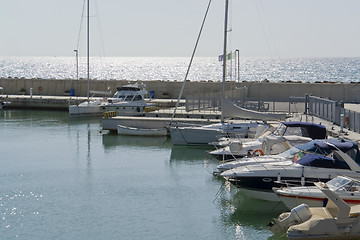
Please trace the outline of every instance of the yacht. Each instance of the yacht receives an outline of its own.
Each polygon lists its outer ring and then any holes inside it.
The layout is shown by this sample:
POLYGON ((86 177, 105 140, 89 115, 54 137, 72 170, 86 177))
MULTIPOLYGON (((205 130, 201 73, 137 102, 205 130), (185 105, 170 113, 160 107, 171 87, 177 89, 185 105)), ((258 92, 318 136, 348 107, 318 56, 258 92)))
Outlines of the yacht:
POLYGON ((250 197, 271 201, 279 201, 279 199, 272 189, 274 187, 282 187, 281 182, 285 181, 300 185, 308 185, 318 181, 326 182, 339 175, 346 175, 352 177, 358 177, 360 172, 360 153, 356 142, 342 139, 327 139, 323 140, 314 140, 301 146, 296 146, 299 150, 292 158, 285 161, 276 161, 262 162, 244 165, 227 170, 219 174, 250 197))
POLYGON ((116 115, 125 116, 136 116, 143 115, 147 107, 152 107, 155 105, 150 104, 145 101, 145 94, 147 94, 146 86, 143 84, 128 84, 117 88, 117 91, 112 98, 108 98, 106 102, 103 102, 100 106, 103 112, 107 112, 112 111, 116 112, 116 115))
POLYGON ((257 139, 250 141, 247 139, 241 139, 241 138, 232 140, 227 146, 211 151, 210 154, 216 158, 223 160, 233 159, 235 158, 253 155, 267 155, 280 153, 288 149, 293 146, 302 144, 310 141, 314 139, 325 139, 327 135, 325 126, 318 124, 307 122, 289 121, 291 122, 281 122, 279 125, 270 135, 266 133, 257 139))

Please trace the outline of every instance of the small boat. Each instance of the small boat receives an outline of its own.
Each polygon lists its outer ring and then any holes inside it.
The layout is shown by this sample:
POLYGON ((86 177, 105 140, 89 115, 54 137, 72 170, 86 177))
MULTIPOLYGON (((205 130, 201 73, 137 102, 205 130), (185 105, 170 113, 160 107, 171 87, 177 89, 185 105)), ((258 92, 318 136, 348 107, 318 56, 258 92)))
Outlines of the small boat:
POLYGON ((303 144, 314 139, 325 139, 327 136, 326 127, 322 125, 308 122, 289 121, 291 122, 281 122, 279 125, 270 135, 266 133, 261 136, 257 139, 250 141, 246 139, 240 139, 234 140, 227 146, 211 151, 210 154, 216 158, 223 160, 233 159, 235 158, 247 156, 258 153, 262 155, 278 154, 288 149, 293 146, 303 144))
POLYGON ((117 128, 117 130, 118 134, 125 135, 144 136, 166 136, 167 134, 167 129, 165 128, 156 129, 140 128, 130 127, 122 125, 118 125, 117 128))
POLYGON ((229 137, 240 136, 246 138, 256 133, 256 129, 260 126, 267 125, 267 124, 255 122, 255 121, 240 121, 233 121, 217 123, 203 126, 173 126, 170 128, 171 140, 174 145, 208 145, 209 143, 217 141, 221 136, 229 137))
POLYGON ((68 109, 69 111, 69 116, 73 117, 74 116, 98 116, 103 114, 102 110, 100 107, 103 102, 102 100, 92 100, 88 99, 90 100, 81 103, 77 105, 70 105, 68 109))
MULTIPOLYGON (((274 188, 273 190, 284 204, 290 209, 291 209, 303 203, 304 203, 311 207, 324 207, 327 205, 328 201, 327 197, 321 192, 321 190, 314 186, 299 186, 295 187, 274 188)), ((360 204, 360 179, 357 179, 346 176, 337 176, 331 180, 326 183, 326 185, 347 203, 350 205, 360 204)))
POLYGON ((278 234, 286 231, 288 239, 360 239, 360 206, 356 205, 350 206, 344 201, 332 190, 328 187, 326 183, 319 182, 314 183, 325 196, 329 199, 329 203, 324 207, 310 207, 306 204, 302 204, 292 209, 291 212, 287 212, 280 214, 278 218, 275 218, 268 224, 269 228, 273 233, 278 234))
MULTIPOLYGON (((11 103, 6 101, 2 98, 4 97, 0 97, 0 109, 1 111, 3 107, 10 104, 11 103)), ((3 94, 3 87, 0 87, 0 94, 3 94)))
POLYGON ((240 188, 242 192, 250 197, 271 201, 281 201, 273 191, 273 187, 279 187, 283 186, 281 182, 285 181, 290 182, 299 186, 304 185, 309 185, 317 181, 326 182, 339 175, 345 175, 356 178, 359 174, 360 168, 360 153, 357 143, 353 141, 341 139, 327 139, 323 140, 314 140, 308 143, 298 146, 299 150, 293 157, 292 160, 280 161, 276 161, 269 156, 259 157, 258 163, 254 157, 250 165, 238 160, 237 167, 225 171, 220 174, 222 176, 236 187, 240 188), (268 161, 265 157, 269 158, 268 161))
POLYGON ((9 105, 10 103, 11 102, 7 102, 0 99, 0 109, 1 111, 3 107, 9 105))

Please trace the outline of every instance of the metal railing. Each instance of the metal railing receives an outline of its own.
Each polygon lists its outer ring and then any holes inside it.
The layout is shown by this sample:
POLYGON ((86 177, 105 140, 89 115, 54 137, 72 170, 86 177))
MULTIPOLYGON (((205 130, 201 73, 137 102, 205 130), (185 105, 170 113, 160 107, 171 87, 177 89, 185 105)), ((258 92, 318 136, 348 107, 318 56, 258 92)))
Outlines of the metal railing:
MULTIPOLYGON (((219 111, 221 107, 222 92, 216 92, 214 93, 210 93, 203 95, 199 95, 187 96, 186 99, 186 109, 187 111, 202 110, 206 109, 207 110, 219 111)), ((224 93, 225 97, 231 100, 232 101, 239 103, 240 105, 245 103, 247 99, 247 87, 245 86, 246 87, 237 88, 233 90, 229 90, 224 93)))
POLYGON ((360 133, 360 112, 358 112, 347 109, 344 108, 344 103, 318 97, 306 95, 305 100, 305 108, 307 109, 307 113, 324 119, 334 123, 335 124, 353 131, 359 133, 360 133))

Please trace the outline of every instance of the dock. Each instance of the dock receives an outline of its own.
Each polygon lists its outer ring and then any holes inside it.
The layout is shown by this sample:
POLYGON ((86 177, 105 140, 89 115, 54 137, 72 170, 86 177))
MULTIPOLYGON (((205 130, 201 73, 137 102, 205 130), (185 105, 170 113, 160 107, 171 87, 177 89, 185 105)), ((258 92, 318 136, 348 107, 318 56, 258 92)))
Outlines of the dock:
MULTIPOLYGON (((177 99, 149 99, 149 102, 156 104, 157 110, 144 113, 143 116, 136 117, 122 116, 103 118, 103 130, 116 131, 119 124, 133 127, 152 128, 160 128, 169 126, 177 99)), ((67 96, 24 95, 6 95, 2 94, 0 97, 6 101, 12 102, 4 109, 37 109, 56 110, 67 111, 70 104, 78 104, 87 100, 87 97, 67 96)), ((186 99, 181 99, 173 123, 176 124, 199 124, 199 125, 216 123, 220 122, 221 115, 220 111, 210 110, 197 110, 189 111, 184 107, 186 99)), ((287 120, 308 121, 325 125, 330 137, 343 137, 360 143, 360 133, 352 129, 348 126, 340 126, 322 118, 303 114, 303 108, 301 105, 297 113, 293 111, 293 117, 287 120)), ((354 103, 344 103, 345 109, 352 110, 355 114, 360 112, 360 104, 354 103)), ((276 102, 276 108, 285 111, 290 105, 285 102, 276 102)), ((358 124, 354 114, 346 113, 350 118, 350 122, 354 122, 355 126, 358 124)), ((92 98, 95 99, 103 99, 101 98, 92 98)))
MULTIPOLYGON (((41 109, 64 110, 68 110, 68 105, 76 105, 87 100, 87 97, 69 96, 57 96, 35 95, 6 95, 2 94, 4 95, 0 95, 0 98, 4 99, 12 103, 6 107, 9 109, 41 109)), ((154 103, 159 108, 168 108, 175 107, 177 99, 147 99, 150 103, 154 103)), ((91 99, 96 100, 100 100, 105 98, 99 97, 91 97, 91 99)), ((180 106, 185 104, 185 100, 180 100, 180 106)))

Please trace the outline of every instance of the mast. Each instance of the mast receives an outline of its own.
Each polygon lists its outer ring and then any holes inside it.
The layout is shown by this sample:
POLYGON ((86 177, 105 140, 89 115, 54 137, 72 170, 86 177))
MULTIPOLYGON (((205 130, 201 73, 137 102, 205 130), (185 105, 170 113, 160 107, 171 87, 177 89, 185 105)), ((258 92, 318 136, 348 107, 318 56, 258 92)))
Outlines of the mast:
POLYGON ((224 122, 223 109, 224 104, 223 104, 225 96, 225 89, 226 71, 226 67, 227 49, 227 34, 228 16, 228 4, 229 0, 225 0, 225 12, 224 31, 224 36, 223 55, 223 67, 222 86, 222 90, 221 109, 221 123, 223 123, 224 122))
POLYGON ((90 63, 89 65, 90 48, 90 31, 89 22, 90 24, 89 17, 90 19, 89 12, 89 0, 87 0, 87 80, 88 84, 87 99, 89 101, 90 83, 90 75, 89 71, 90 63))

